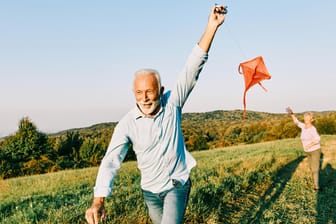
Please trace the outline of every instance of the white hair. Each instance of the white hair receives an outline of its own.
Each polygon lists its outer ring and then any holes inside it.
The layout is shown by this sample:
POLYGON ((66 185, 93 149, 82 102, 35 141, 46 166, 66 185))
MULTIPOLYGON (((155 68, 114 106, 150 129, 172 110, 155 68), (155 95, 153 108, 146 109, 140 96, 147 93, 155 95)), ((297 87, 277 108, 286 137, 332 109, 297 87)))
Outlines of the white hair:
POLYGON ((159 72, 157 70, 148 68, 143 68, 145 69, 141 69, 135 72, 134 78, 136 78, 138 76, 148 74, 153 74, 157 80, 158 84, 158 88, 160 91, 161 85, 161 78, 159 72))

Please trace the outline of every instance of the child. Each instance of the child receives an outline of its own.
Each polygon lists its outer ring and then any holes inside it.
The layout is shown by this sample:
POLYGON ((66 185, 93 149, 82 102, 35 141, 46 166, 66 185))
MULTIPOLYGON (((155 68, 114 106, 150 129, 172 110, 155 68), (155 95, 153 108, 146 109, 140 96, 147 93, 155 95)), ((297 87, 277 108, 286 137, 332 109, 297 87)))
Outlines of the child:
POLYGON ((320 137, 316 129, 312 124, 313 120, 313 114, 310 112, 306 112, 304 115, 304 123, 300 122, 296 117, 293 112, 291 108, 287 107, 286 110, 291 116, 295 124, 300 128, 301 128, 301 136, 300 136, 304 150, 308 157, 308 160, 313 179, 314 189, 318 191, 320 189, 319 186, 319 179, 320 159, 321 150, 320 147, 320 137))

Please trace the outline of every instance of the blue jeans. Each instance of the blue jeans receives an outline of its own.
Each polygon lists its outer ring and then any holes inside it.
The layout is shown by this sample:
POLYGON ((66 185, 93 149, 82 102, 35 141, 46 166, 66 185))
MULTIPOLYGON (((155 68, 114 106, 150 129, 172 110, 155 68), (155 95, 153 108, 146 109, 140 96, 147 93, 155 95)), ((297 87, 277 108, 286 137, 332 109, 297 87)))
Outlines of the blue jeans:
POLYGON ((160 193, 153 193, 148 191, 142 190, 143 192, 144 199, 148 208, 149 214, 153 223, 156 224, 178 224, 183 223, 183 220, 188 200, 191 186, 190 178, 183 186, 179 181, 173 180, 174 187, 167 191, 160 193))

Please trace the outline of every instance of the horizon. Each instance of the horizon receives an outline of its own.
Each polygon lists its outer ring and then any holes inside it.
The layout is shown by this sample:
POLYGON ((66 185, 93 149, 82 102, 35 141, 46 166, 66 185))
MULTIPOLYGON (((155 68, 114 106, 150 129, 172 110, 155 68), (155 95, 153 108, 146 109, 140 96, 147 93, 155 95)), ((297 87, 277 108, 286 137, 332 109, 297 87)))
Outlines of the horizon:
POLYGON ((171 1, 158 4, 154 1, 148 0, 133 3, 102 1, 98 2, 82 1, 66 1, 48 2, 41 0, 18 3, 14 1, 0 2, 0 27, 2 31, 0 38, 0 93, 1 97, 0 116, 0 136, 7 136, 16 131, 20 120, 24 117, 29 117, 40 130, 47 133, 112 121, 118 121, 134 104, 131 86, 134 72, 140 68, 148 67, 156 69, 161 73, 162 84, 168 89, 172 89, 176 79, 190 51, 197 42, 204 30, 209 12, 216 2, 229 6, 225 23, 219 28, 209 53, 209 58, 201 74, 198 82, 183 109, 183 113, 199 113, 217 110, 243 110, 243 99, 244 83, 243 78, 237 71, 239 63, 262 55, 272 78, 262 82, 269 92, 264 92, 258 85, 252 87, 247 93, 247 110, 271 113, 284 113, 286 107, 290 106, 295 112, 310 111, 335 111, 336 107, 335 75, 331 67, 336 49, 334 22, 336 18, 336 1, 327 0, 319 4, 310 0, 271 2, 259 1, 247 2, 230 0, 226 1, 171 1))

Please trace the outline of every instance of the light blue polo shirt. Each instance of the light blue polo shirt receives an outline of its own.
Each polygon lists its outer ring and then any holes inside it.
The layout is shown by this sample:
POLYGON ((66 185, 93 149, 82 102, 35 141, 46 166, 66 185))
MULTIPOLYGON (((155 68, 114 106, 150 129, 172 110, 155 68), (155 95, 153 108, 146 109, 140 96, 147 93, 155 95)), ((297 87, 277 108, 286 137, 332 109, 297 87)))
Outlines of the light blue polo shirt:
POLYGON ((113 182, 116 175, 127 152, 129 144, 133 144, 132 145, 137 157, 138 167, 141 174, 141 189, 155 193, 159 193, 173 188, 172 179, 176 179, 183 184, 188 180, 191 169, 196 165, 196 161, 186 149, 181 127, 182 113, 182 108, 194 86, 203 67, 209 55, 197 45, 193 49, 181 73, 174 89, 163 94, 161 98, 161 108, 154 118, 145 117, 136 106, 130 111, 120 120, 115 128, 106 153, 100 165, 94 189, 94 197, 106 197, 111 195, 113 182))

